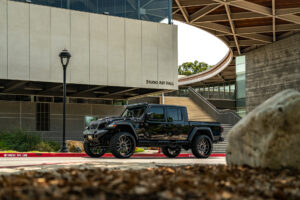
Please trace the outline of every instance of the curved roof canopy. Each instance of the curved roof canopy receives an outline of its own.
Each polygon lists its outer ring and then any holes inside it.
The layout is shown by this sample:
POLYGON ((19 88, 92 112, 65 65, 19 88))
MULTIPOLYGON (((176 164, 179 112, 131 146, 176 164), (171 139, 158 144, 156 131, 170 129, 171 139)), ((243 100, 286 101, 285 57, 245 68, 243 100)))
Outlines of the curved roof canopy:
MULTIPOLYGON (((240 55, 258 47, 271 43, 286 37, 292 34, 296 31, 300 30, 300 0, 173 0, 173 19, 195 26, 207 31, 216 36, 226 43, 231 49, 234 56, 240 55)), ((217 75, 214 76, 202 81, 202 83, 219 82, 230 80, 235 80, 235 70, 234 59, 229 66, 217 75)))

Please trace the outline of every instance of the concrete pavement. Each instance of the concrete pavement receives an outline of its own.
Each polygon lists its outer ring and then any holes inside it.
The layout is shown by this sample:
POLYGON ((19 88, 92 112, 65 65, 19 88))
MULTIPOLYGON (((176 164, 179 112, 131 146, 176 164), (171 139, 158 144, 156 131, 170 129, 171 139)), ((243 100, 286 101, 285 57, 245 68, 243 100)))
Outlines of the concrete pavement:
POLYGON ((207 159, 185 158, 176 158, 172 159, 168 158, 133 158, 127 159, 105 158, 74 157, 68 157, 62 158, 58 157, 32 158, 18 158, 0 158, 0 174, 18 173, 29 170, 52 170, 60 168, 70 168, 74 167, 85 168, 98 168, 119 169, 123 170, 132 169, 140 169, 151 168, 161 166, 179 166, 200 164, 207 165, 215 165, 219 164, 224 165, 226 164, 225 157, 212 157, 207 159))

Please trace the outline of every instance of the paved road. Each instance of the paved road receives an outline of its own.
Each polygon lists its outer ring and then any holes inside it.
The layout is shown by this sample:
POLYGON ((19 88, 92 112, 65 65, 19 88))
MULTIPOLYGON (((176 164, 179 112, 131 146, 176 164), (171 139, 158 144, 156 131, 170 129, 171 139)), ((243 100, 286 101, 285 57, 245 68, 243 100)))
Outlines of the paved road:
POLYGON ((205 164, 210 164, 214 165, 219 164, 225 165, 225 157, 214 157, 207 159, 183 158, 176 158, 172 159, 168 158, 133 158, 127 159, 105 158, 96 158, 98 159, 83 157, 78 157, 74 158, 70 157, 65 158, 59 157, 55 157, 33 158, 28 157, 26 158, 0 158, 0 174, 15 173, 22 172, 28 170, 52 170, 63 167, 65 168, 78 167, 83 168, 87 167, 90 168, 97 167, 113 169, 120 169, 124 170, 129 169, 138 169, 151 168, 159 166, 180 166, 184 165, 205 164))

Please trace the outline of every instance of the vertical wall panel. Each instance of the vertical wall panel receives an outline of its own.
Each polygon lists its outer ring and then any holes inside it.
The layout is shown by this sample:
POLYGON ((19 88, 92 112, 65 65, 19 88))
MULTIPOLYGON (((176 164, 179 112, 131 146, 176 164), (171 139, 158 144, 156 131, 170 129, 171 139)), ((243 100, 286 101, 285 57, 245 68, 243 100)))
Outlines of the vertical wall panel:
POLYGON ((31 5, 30 8, 30 80, 38 81, 43 80, 45 81, 50 79, 50 8, 43 6, 31 5))
POLYGON ((90 76, 89 67, 89 15, 90 14, 81 12, 73 11, 75 12, 71 12, 71 53, 72 55, 71 66, 69 69, 71 72, 71 82, 74 83, 80 83, 89 84, 89 74, 90 76))
POLYGON ((107 29, 107 16, 103 15, 91 14, 90 17, 90 84, 94 84, 107 85, 107 36, 108 38, 107 29))
POLYGON ((6 79, 7 77, 7 1, 1 0, 0 1, 0 78, 6 79))
POLYGON ((126 20, 125 23, 125 45, 126 59, 125 63, 126 67, 126 86, 132 87, 136 87, 136 85, 141 85, 142 81, 142 78, 141 73, 142 75, 141 60, 141 21, 133 20, 126 20))
POLYGON ((147 81, 157 81, 158 79, 157 72, 158 65, 157 61, 157 57, 158 51, 157 53, 158 45, 158 38, 157 23, 142 21, 142 77, 143 77, 142 81, 142 85, 143 87, 152 88, 157 88, 158 84, 147 84, 147 81))
POLYGON ((109 17, 108 20, 108 85, 119 86, 124 86, 125 84, 125 57, 124 26, 124 18, 113 17, 109 17))
MULTIPOLYGON (((70 11, 55 8, 51 8, 51 51, 50 53, 51 57, 50 62, 51 60, 50 73, 50 81, 55 82, 62 82, 63 78, 63 71, 61 63, 58 54, 64 49, 68 49, 70 52, 70 11)), ((70 68, 72 67, 72 63, 70 63, 68 67, 67 80, 67 82, 70 82, 70 68)), ((72 57, 71 60, 73 59, 72 57)))
POLYGON ((169 25, 90 13, 31 4, 7 0, 0 0, 0 79, 23 80, 54 82, 62 82, 63 72, 58 54, 64 49, 68 49, 72 55, 67 72, 67 82, 78 84, 107 85, 112 86, 146 88, 177 89, 177 27, 169 25), (166 81, 173 82, 175 86, 159 83, 159 81, 166 81))
POLYGON ((174 74, 173 75, 174 85, 173 89, 177 89, 178 87, 178 28, 176 25, 171 27, 173 27, 173 32, 172 36, 173 42, 173 49, 172 47, 173 53, 173 58, 172 58, 174 74))
POLYGON ((29 4, 21 3, 12 1, 8 1, 8 67, 8 78, 11 79, 25 80, 29 80, 29 4))
POLYGON ((173 49, 172 42, 172 26, 164 24, 158 24, 158 73, 159 87, 170 89, 173 88, 174 80, 173 82, 174 75, 173 77, 174 70, 172 60, 173 62, 173 56, 172 47, 173 49))

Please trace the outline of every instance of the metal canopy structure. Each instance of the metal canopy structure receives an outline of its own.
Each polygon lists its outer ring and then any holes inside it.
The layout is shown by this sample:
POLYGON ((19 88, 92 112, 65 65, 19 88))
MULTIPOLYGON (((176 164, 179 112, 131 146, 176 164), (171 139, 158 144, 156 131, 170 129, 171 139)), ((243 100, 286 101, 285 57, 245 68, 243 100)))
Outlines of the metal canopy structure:
MULTIPOLYGON (((68 97, 73 98, 79 98, 98 99, 109 100, 118 99, 120 100, 133 98, 137 96, 145 96, 149 94, 160 93, 164 90, 156 89, 138 88, 130 87, 106 86, 78 84, 68 84, 66 92, 68 97)), ((0 91, 1 95, 31 95, 45 97, 58 97, 62 96, 62 91, 63 87, 62 83, 42 82, 38 82, 14 80, 0 80, 0 91)))
MULTIPOLYGON (((286 37, 300 30, 300 0, 173 0, 173 19, 198 27, 218 37, 231 48, 234 56, 242 55, 244 53, 261 46, 266 45, 286 37)), ((217 75, 204 81, 201 83, 221 82, 235 79, 235 70, 234 59, 229 66, 217 75)))

